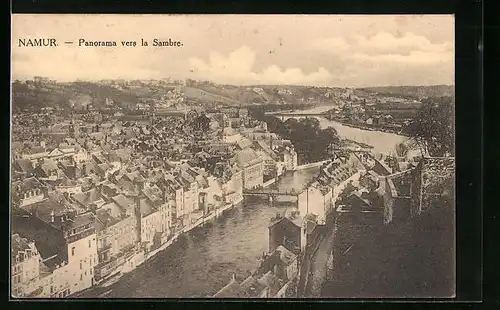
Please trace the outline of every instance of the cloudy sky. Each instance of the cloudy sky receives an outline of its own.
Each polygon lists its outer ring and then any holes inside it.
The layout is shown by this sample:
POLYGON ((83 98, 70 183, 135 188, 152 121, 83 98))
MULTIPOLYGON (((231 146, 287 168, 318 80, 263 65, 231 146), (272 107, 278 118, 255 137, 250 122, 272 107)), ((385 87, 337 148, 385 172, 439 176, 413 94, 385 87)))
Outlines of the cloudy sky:
POLYGON ((123 78, 128 79, 152 79, 165 77, 202 79, 219 83, 238 84, 285 84, 351 87, 397 85, 417 85, 454 84, 454 16, 434 15, 364 15, 179 15, 175 16, 161 15, 12 15, 12 79, 24 79, 39 75, 63 81, 123 78), (18 39, 55 37, 60 46, 54 48, 44 47, 19 47, 18 39), (77 43, 80 38, 89 41, 117 41, 118 47, 79 47, 77 43), (179 48, 150 46, 154 38, 161 40, 178 40, 184 44, 179 48), (148 47, 122 47, 120 41, 125 40, 141 42, 141 38, 150 42, 148 47), (64 45, 63 41, 75 41, 74 45, 64 45))

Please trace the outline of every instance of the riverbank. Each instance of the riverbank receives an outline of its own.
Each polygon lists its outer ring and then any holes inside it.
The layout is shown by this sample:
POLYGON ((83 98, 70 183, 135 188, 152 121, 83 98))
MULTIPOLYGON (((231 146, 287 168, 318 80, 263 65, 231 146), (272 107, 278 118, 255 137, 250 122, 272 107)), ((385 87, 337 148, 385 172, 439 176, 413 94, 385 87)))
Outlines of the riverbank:
MULTIPOLYGON (((408 139, 408 137, 392 132, 384 132, 379 130, 359 128, 355 127, 350 124, 344 124, 338 121, 330 120, 321 116, 314 116, 313 118, 319 120, 320 126, 323 129, 330 127, 334 128, 337 132, 339 137, 342 139, 347 139, 368 145, 373 146, 373 150, 374 152, 387 154, 393 151, 395 146, 400 143, 405 143, 408 139)), ((282 119, 286 121, 289 118, 294 118, 298 119, 303 117, 302 114, 322 112, 329 111, 332 107, 331 105, 326 105, 306 110, 298 110, 293 112, 297 112, 295 116, 287 116, 282 119)))
POLYGON ((326 105, 313 105, 311 106, 304 106, 304 109, 299 109, 293 110, 289 110, 291 109, 268 112, 266 112, 266 115, 274 115, 282 113, 286 113, 293 114, 297 117, 300 117, 301 115, 316 114, 322 114, 322 117, 330 121, 335 122, 353 128, 370 131, 376 131, 380 132, 389 133, 405 136, 402 132, 401 128, 390 128, 389 126, 379 125, 360 124, 350 122, 331 116, 327 112, 331 110, 332 106, 326 105))
POLYGON ((407 135, 403 133, 402 132, 402 128, 391 128, 386 126, 380 125, 374 125, 355 123, 350 122, 336 118, 327 116, 323 116, 328 120, 337 122, 345 126, 358 129, 370 131, 376 131, 380 132, 396 134, 398 135, 407 137, 407 135))
POLYGON ((349 143, 354 144, 362 148, 371 149, 375 148, 374 147, 374 146, 366 144, 367 143, 364 143, 349 139, 342 139, 345 141, 349 143))
POLYGON ((307 169, 313 168, 314 167, 318 167, 325 163, 329 161, 329 159, 327 160, 325 160, 317 162, 310 163, 297 166, 296 171, 307 169))
POLYGON ((88 295, 92 295, 93 292, 97 290, 109 287, 117 282, 125 275, 131 273, 141 266, 152 260, 159 254, 165 251, 173 245, 182 237, 191 231, 202 227, 216 219, 220 218, 227 212, 234 208, 240 207, 243 203, 243 197, 240 199, 232 203, 228 203, 219 208, 213 210, 207 214, 197 219, 190 219, 187 224, 168 237, 160 246, 150 251, 146 251, 145 249, 137 249, 133 252, 128 254, 124 262, 119 263, 115 270, 110 274, 104 278, 94 283, 93 286, 83 291, 76 292, 68 297, 72 298, 84 298, 88 295))
MULTIPOLYGON (((176 231, 166 243, 148 253, 140 252, 134 253, 134 257, 128 260, 128 266, 122 266, 122 271, 114 273, 114 277, 109 277, 83 292, 76 293, 70 298, 96 298, 102 296, 109 298, 121 297, 202 297, 215 293, 211 291, 226 281, 229 272, 243 273, 254 268, 260 254, 268 248, 268 242, 264 238, 269 233, 261 227, 267 227, 268 220, 279 210, 266 204, 257 204, 247 205, 241 200, 233 204, 226 204, 214 210, 201 219, 196 216, 186 219, 186 226, 176 231), (246 217, 254 217, 253 221, 246 217), (165 280, 170 284, 165 286, 165 280), (198 279, 204 279, 201 283, 198 279), (232 231, 223 232, 228 229, 232 231)), ((282 175, 265 183, 269 186, 291 186, 295 181, 302 183, 302 177, 308 179, 317 173, 315 168, 307 170, 286 172, 282 175)))

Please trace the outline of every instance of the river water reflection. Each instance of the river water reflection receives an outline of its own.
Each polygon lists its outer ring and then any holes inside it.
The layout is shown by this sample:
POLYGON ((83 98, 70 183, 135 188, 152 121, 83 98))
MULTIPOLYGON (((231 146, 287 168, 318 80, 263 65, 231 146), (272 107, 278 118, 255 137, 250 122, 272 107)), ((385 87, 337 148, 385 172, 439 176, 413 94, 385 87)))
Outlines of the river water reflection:
MULTIPOLYGON (((323 128, 332 127, 336 129, 340 137, 350 139, 358 142, 362 142, 374 146, 373 151, 381 153, 386 153, 394 151, 394 147, 399 143, 407 141, 406 137, 392 133, 365 130, 347 126, 335 121, 331 121, 323 117, 316 117, 319 121, 321 127, 323 128)), ((315 114, 324 112, 331 109, 334 106, 319 106, 317 107, 305 110, 298 110, 290 113, 296 113, 297 115, 304 114, 315 114)), ((299 115, 293 118, 301 118, 299 115)), ((285 117, 286 120, 291 117, 285 117)))
MULTIPOLYGON (((284 208, 270 207, 266 202, 255 204, 247 204, 233 209, 224 216, 201 228, 193 231, 180 238, 179 242, 175 244, 129 274, 125 275, 116 283, 106 288, 99 288, 91 292, 89 297, 96 297, 106 292, 106 298, 141 298, 154 297, 158 298, 181 297, 202 297, 211 296, 228 283, 233 274, 244 275, 247 270, 254 270, 257 266, 262 253, 268 251, 268 225, 270 218, 284 208)), ((318 167, 294 172, 287 172, 274 186, 284 189, 300 188, 318 173, 318 167)))
MULTIPOLYGON (((107 298, 141 298, 154 297, 158 298, 193 297, 204 297, 213 295, 228 282, 233 274, 244 275, 247 270, 254 270, 258 264, 258 260, 262 253, 268 250, 268 225, 270 218, 284 208, 270 207, 266 202, 255 204, 246 204, 230 211, 223 217, 199 229, 193 231, 180 238, 179 242, 158 255, 153 259, 124 277, 109 287, 96 289, 84 297, 96 297, 105 292, 107 298)), ((397 143, 404 141, 405 137, 394 134, 363 130, 346 126, 318 116, 321 127, 325 128, 331 126, 335 128, 341 137, 371 144, 376 152, 390 152, 397 143)), ((283 190, 300 189, 318 173, 319 167, 293 172, 287 172, 273 187, 283 190)), ((318 113, 332 108, 323 106, 306 111, 299 111, 303 113, 318 113)))

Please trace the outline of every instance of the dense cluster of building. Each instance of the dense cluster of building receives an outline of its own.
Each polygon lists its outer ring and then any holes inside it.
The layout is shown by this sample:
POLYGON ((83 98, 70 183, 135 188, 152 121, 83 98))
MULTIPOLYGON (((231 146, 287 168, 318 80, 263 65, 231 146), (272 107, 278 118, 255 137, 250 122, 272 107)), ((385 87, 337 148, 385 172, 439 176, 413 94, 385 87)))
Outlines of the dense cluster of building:
POLYGON ((230 282, 216 293, 213 297, 218 298, 283 298, 291 296, 294 290, 293 283, 296 281, 298 273, 298 255, 290 251, 286 248, 282 246, 278 246, 270 255, 266 254, 262 257, 262 261, 257 271, 249 275, 240 282, 234 274, 230 282))
POLYGON ((370 130, 386 131, 399 133, 401 129, 408 125, 416 114, 418 109, 421 104, 420 100, 403 98, 396 96, 386 96, 375 93, 368 93, 361 97, 355 95, 350 92, 345 92, 342 96, 342 104, 334 108, 327 113, 327 118, 355 127, 370 130))
POLYGON ((405 119, 401 121, 397 120, 389 113, 382 113, 365 104, 359 103, 347 104, 341 107, 333 109, 330 113, 329 118, 353 125, 364 126, 367 128, 374 128, 381 129, 379 128, 401 129, 403 125, 409 123, 409 119, 405 119))
MULTIPOLYGON (((354 231, 363 230, 367 233, 372 229, 411 218, 432 207, 430 202, 437 197, 451 196, 453 179, 454 158, 399 158, 387 155, 364 152, 337 152, 334 160, 324 163, 316 179, 297 194, 297 208, 288 209, 284 214, 279 214, 271 220, 269 227, 269 254, 266 254, 259 268, 240 283, 234 277, 229 284, 218 292, 215 296, 238 297, 297 297, 305 289, 309 276, 310 265, 321 241, 335 225, 335 230, 342 231, 342 240, 336 243, 335 253, 344 252, 352 245, 357 235, 354 231), (262 280, 265 275, 276 279, 272 285, 262 280), (256 283, 253 289, 245 283, 256 283), (284 252, 288 259, 282 259, 284 252), (432 187, 428 180, 433 179, 432 187)), ((330 257, 318 259, 328 259, 326 268, 333 268, 333 249, 330 257)))
POLYGON ((12 171, 12 257, 12 295, 16 297, 56 298, 69 296, 97 285, 117 273, 130 271, 176 239, 181 234, 220 214, 224 210, 243 201, 243 190, 259 188, 267 181, 297 167, 297 156, 291 143, 267 131, 266 126, 251 119, 245 109, 234 108, 215 113, 201 113, 191 111, 174 116, 149 115, 148 119, 110 118, 97 111, 88 110, 62 117, 46 114, 13 115, 12 171))
POLYGON ((301 189, 292 192, 278 193, 271 192, 279 199, 279 195, 293 196, 293 201, 287 201, 287 207, 284 214, 277 214, 271 221, 269 225, 269 251, 263 255, 260 265, 256 270, 240 282, 235 277, 213 297, 220 297, 275 298, 296 297, 298 281, 300 277, 300 273, 306 270, 305 266, 327 230, 331 226, 335 210, 336 201, 348 185, 358 184, 366 161, 352 153, 342 154, 338 153, 334 159, 324 162, 320 168, 320 173, 309 183, 301 189))

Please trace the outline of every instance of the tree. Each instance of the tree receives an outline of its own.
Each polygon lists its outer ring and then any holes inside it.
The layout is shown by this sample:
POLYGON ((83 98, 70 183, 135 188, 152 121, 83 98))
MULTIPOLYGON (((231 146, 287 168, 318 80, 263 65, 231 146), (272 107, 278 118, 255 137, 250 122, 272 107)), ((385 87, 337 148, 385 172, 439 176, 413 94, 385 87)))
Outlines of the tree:
POLYGON ((201 114, 201 115, 195 118, 193 122, 193 124, 196 130, 204 132, 208 132, 208 131, 210 127, 210 120, 205 114, 201 114))
POLYGON ((321 133, 326 138, 324 139, 330 142, 330 144, 339 145, 340 143, 340 138, 336 129, 330 126, 330 127, 327 128, 322 130, 321 133))
POLYGON ((294 128, 297 128, 299 124, 299 121, 297 119, 293 118, 289 118, 284 122, 284 126, 288 133, 289 134, 291 134, 293 132, 294 128))
POLYGON ((435 157, 440 157, 454 155, 454 136, 455 132, 454 115, 454 99, 450 97, 438 97, 424 100, 415 119, 405 130, 410 137, 412 142, 410 147, 420 149, 423 155, 427 155, 435 157))
POLYGON ((398 143, 395 147, 396 155, 399 157, 406 157, 408 153, 409 150, 406 144, 402 143, 398 143))
POLYGON ((320 130, 320 124, 318 119, 316 118, 311 118, 307 117, 305 118, 301 118, 299 121, 299 123, 303 124, 306 130, 312 133, 317 134, 320 130))

